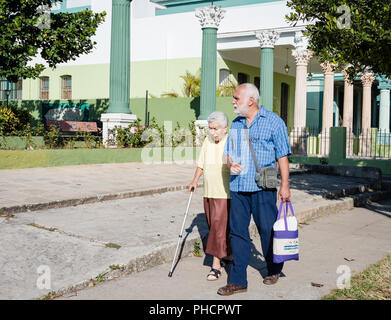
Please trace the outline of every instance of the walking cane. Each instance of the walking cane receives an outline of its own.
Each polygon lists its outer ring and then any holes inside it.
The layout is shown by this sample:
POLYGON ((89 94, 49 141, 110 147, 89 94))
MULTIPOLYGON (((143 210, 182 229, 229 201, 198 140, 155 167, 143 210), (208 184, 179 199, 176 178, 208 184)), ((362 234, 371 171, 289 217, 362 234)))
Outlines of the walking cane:
POLYGON ((194 192, 194 187, 192 187, 191 190, 190 196, 188 201, 186 210, 184 218, 181 229, 180 235, 179 235, 176 249, 175 254, 173 259, 172 264, 168 277, 172 277, 173 270, 177 254, 181 238, 182 238, 183 231, 184 229, 185 223, 189 208, 193 192, 194 192))

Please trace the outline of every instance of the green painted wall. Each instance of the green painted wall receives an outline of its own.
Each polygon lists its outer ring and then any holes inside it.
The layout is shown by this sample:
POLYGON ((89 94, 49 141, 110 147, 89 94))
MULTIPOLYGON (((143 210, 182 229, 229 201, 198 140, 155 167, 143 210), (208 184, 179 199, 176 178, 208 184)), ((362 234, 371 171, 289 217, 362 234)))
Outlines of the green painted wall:
MULTIPOLYGON (((148 110, 150 113, 150 118, 155 117, 160 126, 165 121, 173 121, 174 126, 178 120, 181 126, 187 126, 190 121, 196 120, 200 112, 200 98, 148 98, 148 110)), ((72 100, 71 103, 88 103, 89 107, 88 116, 88 121, 99 121, 102 113, 105 113, 108 107, 109 99, 89 99, 87 100, 72 100)), ((45 118, 42 105, 43 101, 21 101, 18 105, 19 108, 29 110, 36 122, 45 118)), ((145 120, 145 110, 146 102, 145 98, 130 99, 130 108, 144 124, 145 120)), ((231 121, 236 117, 233 112, 233 108, 231 103, 232 97, 217 97, 217 109, 225 112, 231 121)), ((65 103, 70 101, 62 100, 54 100, 49 103, 65 103)))
MULTIPOLYGON (((155 118, 160 126, 165 121, 172 121, 175 127, 177 120, 182 127, 186 126, 192 121, 196 120, 200 112, 200 98, 150 98, 148 101, 148 110, 150 114, 150 119, 155 118)), ((72 103, 89 103, 88 121, 100 121, 101 114, 107 111, 109 99, 89 99, 87 100, 71 100, 72 103)), ((23 101, 19 102, 19 108, 30 110, 36 123, 44 119, 42 101, 23 101)), ((225 112, 231 122, 236 116, 233 112, 232 97, 216 97, 216 109, 225 112)), ((144 124, 145 120, 145 110, 146 102, 145 98, 130 99, 130 108, 144 124)), ((69 102, 64 100, 59 100, 55 101, 51 101, 51 103, 60 102, 69 102)))
MULTIPOLYGON (((175 126, 177 120, 181 126, 186 126, 189 122, 197 119, 200 112, 200 98, 162 98, 160 99, 149 99, 148 105, 148 109, 150 113, 150 118, 155 117, 158 123, 162 125, 164 121, 173 121, 175 126)), ((229 118, 230 122, 237 116, 233 113, 232 98, 230 97, 216 97, 216 109, 225 112, 229 118)), ((133 111, 142 121, 143 124, 145 120, 145 99, 133 99, 131 102, 131 108, 133 111)))
MULTIPOLYGON (((183 59, 133 62, 131 66, 131 98, 145 100, 146 90, 152 95, 158 97, 163 93, 174 92, 183 97, 182 89, 184 81, 180 78, 187 70, 194 74, 201 68, 201 58, 183 59)), ((49 97, 50 101, 66 101, 61 99, 61 75, 72 75, 72 101, 87 101, 91 104, 97 104, 98 111, 107 106, 109 93, 109 63, 99 65, 64 66, 53 69, 47 69, 40 75, 50 77, 49 97)), ((274 107, 273 111, 280 115, 281 83, 285 81, 289 86, 288 121, 288 127, 293 126, 294 106, 295 78, 274 72, 274 95, 273 99, 274 107)), ((254 83, 254 78, 259 77, 260 69, 252 66, 224 59, 217 58, 217 83, 220 69, 228 69, 237 81, 239 72, 247 74, 249 82, 254 83)), ((43 117, 39 112, 39 101, 40 79, 28 79, 23 81, 23 106, 34 104, 32 111, 37 119, 43 117)), ((170 102, 168 113, 172 115, 174 119, 181 118, 192 119, 189 108, 189 102, 174 102, 170 100, 164 100, 164 103, 170 102), (183 103, 188 107, 175 107, 183 103), (177 112, 185 114, 179 117, 177 112)), ((145 106, 145 102, 131 102, 130 109, 140 117, 144 117, 144 112, 140 112, 140 103, 145 106), (132 108, 133 103, 137 109, 132 108)), ((197 102, 193 102, 190 108, 196 111, 197 102)), ((92 113, 92 120, 97 115, 99 116, 103 112, 92 113)), ((155 110, 158 114, 161 107, 158 102, 159 107, 155 110)), ((162 112, 166 116, 166 111, 162 112)))

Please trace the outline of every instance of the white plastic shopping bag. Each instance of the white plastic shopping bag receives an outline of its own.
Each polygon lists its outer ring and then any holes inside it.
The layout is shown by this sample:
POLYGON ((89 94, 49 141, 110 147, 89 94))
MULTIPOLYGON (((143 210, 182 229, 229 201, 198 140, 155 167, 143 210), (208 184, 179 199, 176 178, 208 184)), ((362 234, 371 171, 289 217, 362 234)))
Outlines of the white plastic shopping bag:
POLYGON ((281 202, 278 213, 277 219, 273 227, 274 234, 273 241, 273 263, 279 263, 290 260, 299 260, 299 244, 298 233, 297 220, 294 214, 292 205, 290 201, 285 202, 286 206, 283 206, 284 202, 282 200, 281 202), (292 215, 288 217, 289 208, 290 208, 292 215), (281 213, 283 213, 283 219, 281 219, 281 213))

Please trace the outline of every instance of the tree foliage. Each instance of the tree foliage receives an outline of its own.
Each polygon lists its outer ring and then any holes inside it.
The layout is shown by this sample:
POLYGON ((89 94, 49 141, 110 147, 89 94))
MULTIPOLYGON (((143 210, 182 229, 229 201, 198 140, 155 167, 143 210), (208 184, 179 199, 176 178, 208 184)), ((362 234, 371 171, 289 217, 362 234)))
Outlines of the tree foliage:
POLYGON ((51 9, 53 5, 52 0, 0 0, 0 77, 5 78, 11 82, 16 82, 19 77, 26 78, 37 78, 46 67, 41 63, 31 63, 34 58, 40 57, 52 68, 61 63, 76 59, 79 55, 90 53, 96 43, 92 39, 99 24, 103 22, 106 12, 94 13, 90 10, 73 13, 64 12, 55 14, 48 12, 49 19, 45 19, 40 9, 44 6, 51 9))
POLYGON ((295 24, 301 21, 308 23, 305 33, 309 38, 309 48, 318 56, 322 62, 327 61, 338 64, 342 69, 349 65, 347 71, 351 79, 359 72, 363 72, 370 68, 372 72, 386 75, 391 78, 391 61, 389 57, 391 50, 391 0, 288 0, 287 5, 294 10, 287 16, 287 20, 295 24))

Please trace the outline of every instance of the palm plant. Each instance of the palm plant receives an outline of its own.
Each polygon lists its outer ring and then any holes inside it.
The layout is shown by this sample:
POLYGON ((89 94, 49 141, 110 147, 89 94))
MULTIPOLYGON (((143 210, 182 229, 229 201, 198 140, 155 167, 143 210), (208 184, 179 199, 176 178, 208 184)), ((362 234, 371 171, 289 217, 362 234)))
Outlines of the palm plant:
POLYGON ((229 78, 225 80, 224 83, 219 86, 216 91, 216 95, 219 97, 229 97, 233 96, 236 89, 238 85, 237 81, 235 79, 231 79, 229 78))
POLYGON ((193 74, 188 71, 186 71, 185 75, 180 76, 184 81, 185 82, 183 86, 183 92, 184 96, 189 97, 198 97, 200 96, 201 86, 201 69, 197 70, 197 74, 193 74))

